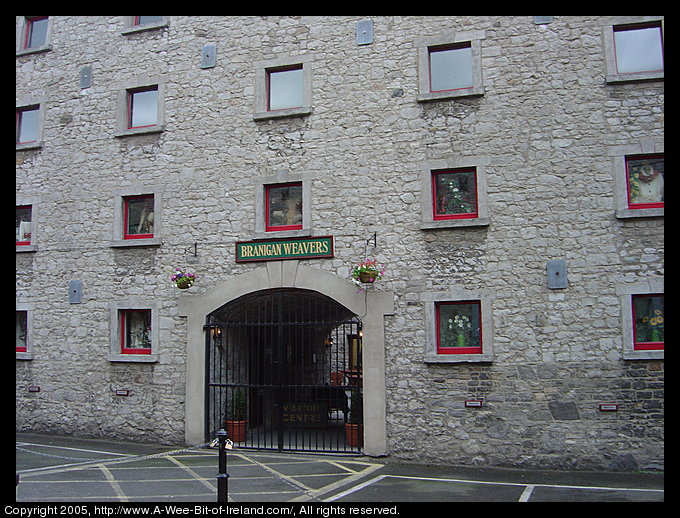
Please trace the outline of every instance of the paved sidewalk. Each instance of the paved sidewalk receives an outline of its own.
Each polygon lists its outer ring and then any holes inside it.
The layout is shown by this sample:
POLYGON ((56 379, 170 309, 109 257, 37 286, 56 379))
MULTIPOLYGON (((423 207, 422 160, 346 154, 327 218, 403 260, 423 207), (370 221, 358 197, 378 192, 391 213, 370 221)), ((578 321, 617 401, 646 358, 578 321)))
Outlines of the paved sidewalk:
MULTIPOLYGON (((415 502, 438 501, 513 502, 556 501, 664 501, 664 474, 538 472, 534 471, 430 466, 400 464, 364 456, 287 453, 235 449, 228 453, 228 493, 230 502, 415 502)), ((20 474, 17 502, 216 502, 217 451, 213 449, 175 449, 150 445, 88 440, 17 433, 16 471, 20 474)))

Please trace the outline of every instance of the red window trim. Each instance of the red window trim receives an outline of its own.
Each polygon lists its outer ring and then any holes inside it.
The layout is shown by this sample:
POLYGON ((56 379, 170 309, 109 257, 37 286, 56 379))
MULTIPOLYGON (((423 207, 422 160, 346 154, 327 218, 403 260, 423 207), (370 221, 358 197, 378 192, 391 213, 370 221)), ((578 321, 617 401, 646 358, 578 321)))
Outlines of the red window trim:
POLYGON ((35 48, 28 45, 32 35, 33 25, 34 22, 42 20, 49 19, 49 16, 33 16, 31 17, 26 17, 25 33, 24 38, 24 44, 23 48, 26 49, 35 48))
POLYGON ((296 70, 303 70, 303 63, 298 64, 282 66, 278 67, 266 68, 266 111, 277 111, 300 108, 303 106, 290 107, 277 109, 272 110, 270 107, 270 95, 271 91, 270 82, 270 77, 272 73, 282 72, 296 70))
MULTIPOLYGON (((622 25, 613 26, 613 32, 623 32, 633 30, 652 28, 658 28, 660 33, 662 60, 665 64, 665 59, 662 24, 661 21, 654 21, 652 22, 644 22, 622 25)), ((663 72, 664 68, 652 70, 646 70, 635 72, 618 72, 618 63, 616 45, 616 38, 614 38, 614 63, 617 68, 617 74, 625 75, 632 74, 663 72)))
POLYGON ((270 205, 270 189, 274 188, 289 187, 295 186, 302 187, 302 182, 292 182, 288 183, 265 185, 265 232, 277 231, 300 230, 303 228, 303 224, 291 225, 270 225, 270 213, 269 209, 270 205))
POLYGON ((482 318, 481 309, 481 300, 468 300, 466 301, 456 301, 436 302, 435 305, 436 344, 437 354, 482 354, 483 350, 482 318), (478 309, 479 319, 480 347, 442 347, 440 340, 440 311, 442 306, 451 305, 461 305, 464 304, 476 304, 478 309))
MULTIPOLYGON (((158 91, 158 85, 153 85, 155 86, 150 86, 131 89, 127 90, 127 128, 130 129, 153 127, 158 125, 158 119, 155 124, 139 126, 132 126, 133 112, 134 107, 133 102, 134 94, 146 92, 151 91, 158 91)), ((158 106, 156 108, 158 111, 158 106)))
POLYGON ((37 105, 24 106, 16 109, 15 130, 16 128, 16 144, 25 144, 35 142, 38 140, 22 141, 20 139, 20 135, 21 121, 24 113, 30 111, 40 111, 40 104, 35 104, 37 105))
POLYGON ((629 209, 664 208, 664 202, 638 203, 632 203, 630 195, 629 161, 645 159, 664 159, 665 154, 661 153, 662 154, 650 154, 628 155, 625 156, 626 189, 627 203, 629 209))
POLYGON ((432 90, 432 69, 431 56, 433 52, 438 52, 442 51, 453 50, 472 47, 471 41, 458 43, 447 44, 428 47, 428 55, 429 89, 431 93, 445 92, 449 92, 461 90, 467 90, 473 88, 475 85, 470 85, 472 86, 445 90, 432 90))
POLYGON ((664 297, 664 293, 654 293, 650 294, 643 294, 631 295, 631 308, 632 314, 633 336, 633 350, 664 350, 664 342, 638 342, 636 334, 637 332, 635 309, 635 298, 650 297, 664 297))
MULTIPOLYGON (((154 195, 152 194, 150 195, 146 195, 132 196, 124 197, 123 214, 123 239, 147 239, 155 237, 153 233, 141 234, 128 234, 128 227, 129 209, 128 204, 130 200, 143 199, 154 199, 154 195)), ((154 214, 155 216, 155 209, 154 214)))
POLYGON ((470 219, 478 218, 479 214, 478 186, 477 177, 477 171, 476 167, 469 167, 466 168, 435 170, 431 171, 432 193, 432 200, 433 220, 470 219), (470 172, 474 173, 474 177, 475 211, 470 213, 440 214, 437 213, 437 191, 436 178, 438 174, 459 173, 465 173, 470 172))
POLYGON ((120 310, 120 326, 121 354, 151 354, 152 349, 151 347, 145 348, 130 348, 126 347, 126 331, 127 313, 135 311, 135 312, 146 311, 149 315, 149 321, 151 321, 151 309, 126 309, 124 310, 120 310))
MULTIPOLYGON (((15 347, 16 349, 15 353, 16 352, 27 352, 27 344, 26 346, 20 347, 15 347)), ((17 310, 16 313, 22 313, 26 314, 26 322, 28 322, 28 312, 25 310, 17 310)), ((26 343, 28 340, 28 329, 26 329, 26 343)))
MULTIPOLYGON (((31 244, 31 240, 26 241, 16 241, 16 246, 30 245, 31 244)), ((31 221, 32 219, 32 205, 19 205, 21 206, 16 206, 16 209, 21 209, 30 208, 31 210, 31 221)), ((31 231, 31 235, 32 237, 32 233, 31 231)))

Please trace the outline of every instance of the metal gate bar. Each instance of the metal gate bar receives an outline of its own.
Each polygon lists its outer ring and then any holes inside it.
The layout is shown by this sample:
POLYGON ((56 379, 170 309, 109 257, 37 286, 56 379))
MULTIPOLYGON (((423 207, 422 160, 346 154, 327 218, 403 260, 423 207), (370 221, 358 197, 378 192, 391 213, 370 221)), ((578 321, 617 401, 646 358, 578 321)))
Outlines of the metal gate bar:
POLYGON ((248 420, 246 437, 237 437, 233 430, 230 437, 241 448, 305 451, 356 452, 361 451, 361 444, 349 444, 344 428, 351 410, 360 415, 362 394, 361 357, 361 323, 345 308, 334 301, 315 292, 300 290, 279 290, 262 293, 240 299, 209 315, 206 327, 206 409, 206 432, 213 436, 243 409, 248 420))

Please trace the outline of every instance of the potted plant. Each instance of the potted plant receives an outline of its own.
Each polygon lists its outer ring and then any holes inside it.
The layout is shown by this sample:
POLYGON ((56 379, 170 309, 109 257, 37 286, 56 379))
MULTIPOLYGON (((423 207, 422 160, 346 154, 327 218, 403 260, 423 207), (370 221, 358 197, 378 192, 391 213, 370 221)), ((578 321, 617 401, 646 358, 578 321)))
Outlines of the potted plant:
POLYGON ((363 447, 363 400, 360 388, 353 388, 351 392, 351 405, 349 413, 348 420, 345 424, 346 440, 346 444, 351 447, 363 447))
POLYGON ((363 284, 371 284, 381 279, 385 272, 385 267, 376 261, 368 259, 353 267, 351 274, 354 283, 358 285, 361 289, 363 284))
POLYGON ((180 267, 176 267, 173 274, 168 279, 175 284, 179 289, 187 289, 191 287, 198 278, 199 276, 189 271, 183 271, 180 267))
POLYGON ((242 389, 238 388, 232 392, 232 395, 228 410, 228 416, 225 420, 225 427, 229 438, 234 442, 242 442, 246 440, 247 425, 246 400, 242 389))

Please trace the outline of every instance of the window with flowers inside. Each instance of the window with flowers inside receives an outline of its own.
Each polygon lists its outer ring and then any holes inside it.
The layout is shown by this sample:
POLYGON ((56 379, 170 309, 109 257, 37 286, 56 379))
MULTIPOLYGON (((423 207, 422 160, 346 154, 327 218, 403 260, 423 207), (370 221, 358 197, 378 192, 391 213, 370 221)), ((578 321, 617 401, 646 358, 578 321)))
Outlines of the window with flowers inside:
POLYGON ((433 213, 433 220, 472 218, 476 218, 478 214, 476 168, 464 168, 451 170, 440 170, 432 172, 433 213))
POLYGON ((137 309, 133 310, 120 310, 121 337, 121 352, 124 354, 150 354, 152 349, 151 330, 151 310, 147 309, 137 309))
POLYGON ((664 350, 664 294, 632 295, 633 325, 633 341, 635 350, 664 350))
POLYGON ((477 300, 471 301, 441 302, 435 303, 436 319, 436 341, 438 354, 482 354, 481 302, 477 300))
POLYGON ((660 208, 664 208, 664 155, 638 155, 626 157, 626 168, 628 199, 628 207, 631 209, 660 208))

